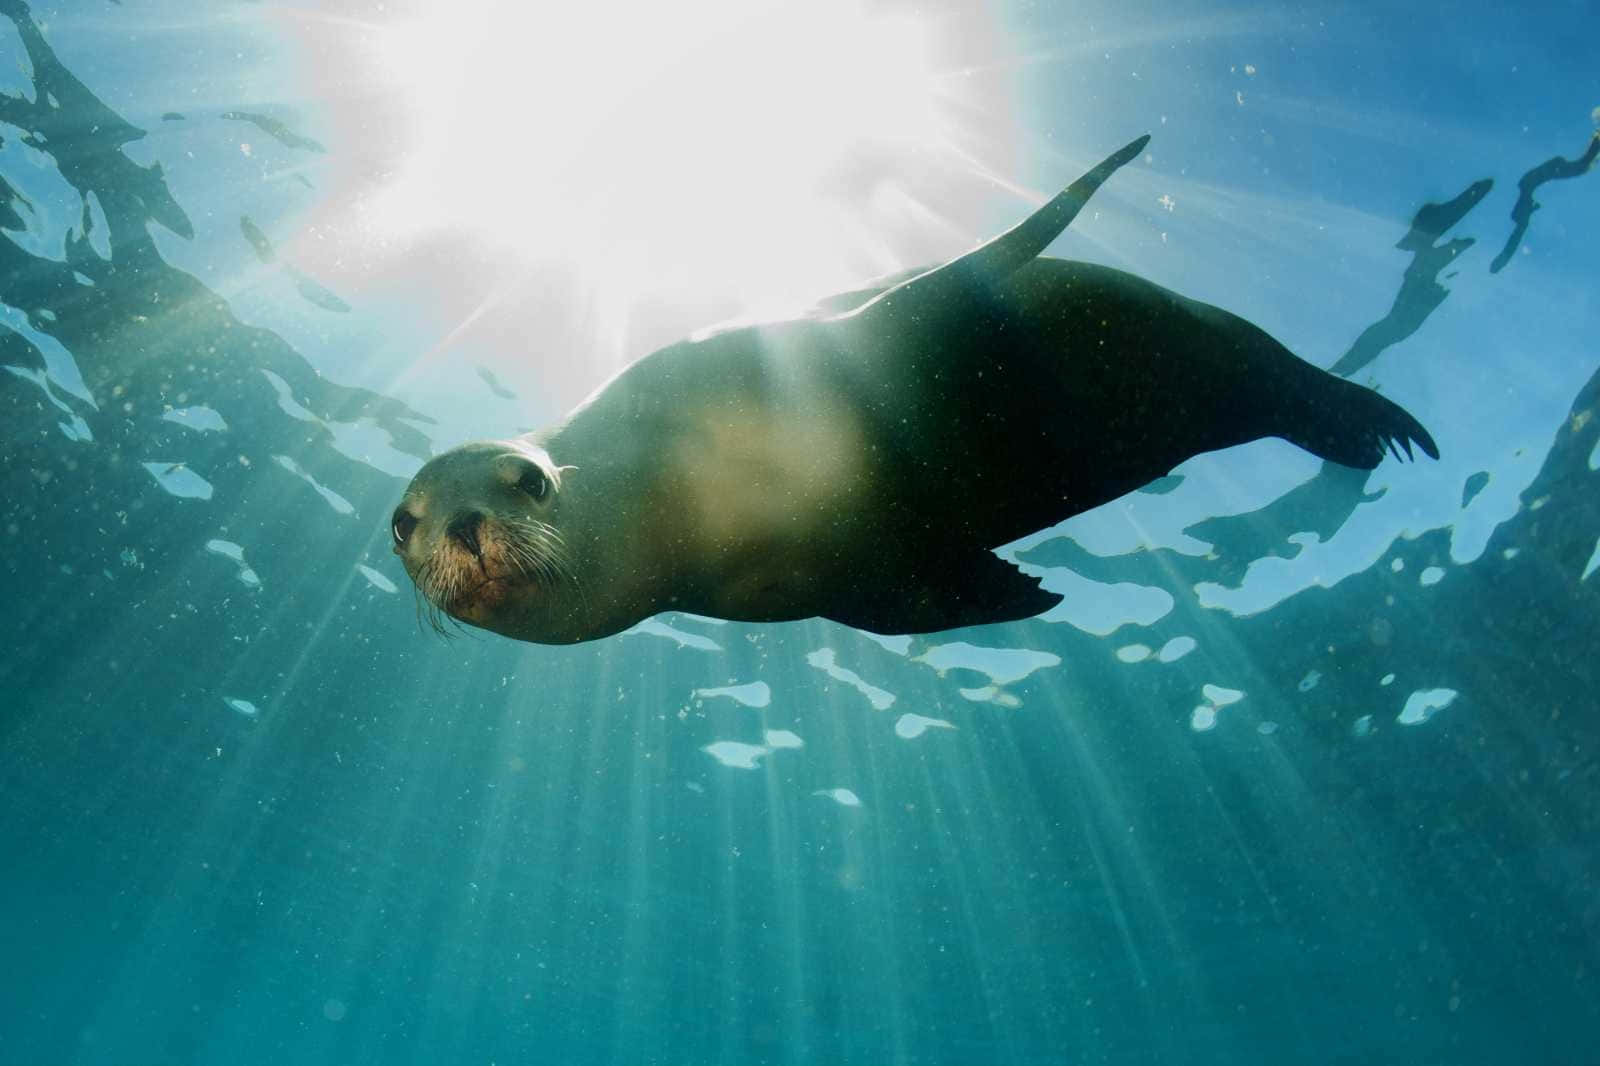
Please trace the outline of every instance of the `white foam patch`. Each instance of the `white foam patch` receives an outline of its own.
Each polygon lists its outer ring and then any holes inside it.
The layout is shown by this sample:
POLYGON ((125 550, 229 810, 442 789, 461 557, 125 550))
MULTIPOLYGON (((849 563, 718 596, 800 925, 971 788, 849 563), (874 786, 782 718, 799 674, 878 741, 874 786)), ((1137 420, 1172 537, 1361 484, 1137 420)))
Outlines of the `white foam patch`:
POLYGON ((294 399, 290 386, 281 376, 267 369, 260 370, 272 385, 277 395, 278 405, 282 411, 298 421, 321 423, 320 419, 294 399))
POLYGON ((246 717, 254 718, 259 715, 259 710, 253 702, 245 699, 233 697, 223 697, 223 702, 234 711, 246 717))
POLYGON ((854 687, 866 697, 875 710, 885 710, 892 706, 896 698, 893 694, 868 683, 857 674, 837 664, 835 652, 831 649, 825 648, 810 652, 806 658, 808 664, 822 671, 834 679, 854 687))
POLYGON ((745 706, 759 708, 768 706, 771 701, 771 689, 765 682, 758 681, 742 685, 696 689, 692 694, 694 698, 701 699, 726 698, 745 706))
POLYGON ((753 770, 759 768, 759 759, 771 751, 767 747, 734 741, 718 741, 705 746, 701 749, 724 766, 737 769, 753 770))
POLYGON ((1319 671, 1312 669, 1297 683, 1297 688, 1299 692, 1304 693, 1308 692, 1317 687, 1320 682, 1322 676, 1319 671))
POLYGON ((1279 728, 1277 723, 1272 721, 1263 721, 1258 723, 1256 729, 1259 735, 1268 736, 1275 734, 1279 728))
POLYGON ((815 790, 813 794, 831 799, 843 806, 850 807, 861 807, 861 800, 852 790, 845 788, 815 790))
POLYGON ((894 727, 895 734, 904 739, 913 739, 923 735, 929 728, 946 729, 956 729, 952 722, 941 719, 933 718, 913 713, 907 713, 900 716, 894 727))
POLYGON ((238 569, 237 575, 240 581, 252 588, 259 588, 261 584, 259 575, 244 562, 244 549, 236 543, 222 539, 212 539, 206 543, 205 550, 209 553, 222 556, 235 563, 238 569))
POLYGON ((93 438, 91 429, 88 425, 80 416, 73 414, 68 422, 57 422, 58 427, 64 436, 71 441, 78 442, 91 442, 93 438))
MULTIPOLYGON (((0 321, 33 343, 44 361, 44 374, 54 386, 98 409, 99 405, 90 392, 72 355, 54 336, 34 329, 27 314, 9 305, 0 305, 0 321)), ((35 372, 19 367, 7 367, 16 373, 33 381, 35 372)), ((51 397, 53 403, 62 406, 42 381, 36 381, 51 397)), ((9 177, 16 178, 16 173, 9 173, 9 177)))
POLYGON ((209 500, 213 494, 213 488, 210 483, 180 462, 143 462, 142 465, 163 490, 176 497, 209 500))
POLYGON ((1393 559, 1390 565, 1391 571, 1397 573, 1403 571, 1405 563, 1403 559, 1398 557, 1393 559))
POLYGON ((291 387, 282 377, 269 370, 261 369, 262 373, 274 387, 280 409, 294 419, 319 425, 329 432, 333 449, 348 458, 392 476, 410 479, 423 464, 416 457, 395 448, 390 433, 371 419, 361 419, 351 422, 325 421, 303 406, 294 397, 291 387))
POLYGON ((1208 731, 1214 728, 1217 720, 1217 709, 1209 704, 1203 704, 1194 708, 1191 713, 1190 724, 1191 729, 1198 732, 1208 731))
POLYGON ((241 546, 233 542, 220 539, 212 539, 206 543, 205 550, 210 553, 221 555, 237 563, 243 563, 244 552, 241 546))
POLYGON ((1158 661, 1162 663, 1171 663, 1179 660, 1194 650, 1198 646, 1195 638, 1188 636, 1179 636, 1171 639, 1163 645, 1157 655, 1158 661))
POLYGON ((1392 672, 1382 676, 1379 682, 1380 686, 1387 686, 1392 685, 1396 678, 1396 674, 1392 672))
POLYGON ((274 459, 282 468, 299 477, 312 487, 329 505, 335 512, 344 515, 354 514, 354 507, 349 501, 336 492, 325 487, 295 462, 291 457, 283 455, 274 455, 274 459))
POLYGON ((354 422, 321 422, 330 432, 333 449, 350 459, 392 476, 409 480, 421 468, 422 462, 417 458, 394 447, 390 432, 369 419, 361 419, 354 422))
POLYGON ((1436 713, 1452 704, 1459 694, 1456 690, 1444 688, 1425 690, 1417 690, 1410 695, 1397 719, 1400 724, 1411 725, 1421 724, 1429 720, 1436 713))
POLYGON ((1117 649, 1115 655, 1120 662, 1132 664, 1144 661, 1152 656, 1152 649, 1145 644, 1130 644, 1117 649))
POLYGON ((53 406, 69 415, 69 421, 57 423, 61 431, 69 440, 87 442, 93 439, 91 431, 86 422, 66 403, 55 395, 49 375, 43 371, 7 364, 3 368, 16 376, 34 384, 42 390, 53 406))
POLYGON ((679 620, 695 624, 711 626, 724 626, 728 624, 728 620, 679 611, 673 613, 674 617, 679 620))
POLYGON ((370 584, 381 591, 392 594, 399 592, 396 584, 383 574, 375 569, 364 564, 357 564, 357 569, 370 584))
POLYGON ((1600 540, 1597 540, 1596 545, 1589 559, 1586 564, 1579 581, 1586 581, 1600 566, 1600 540))
POLYGON ((1039 567, 1023 564, 1023 572, 1040 577, 1043 589, 1064 596, 1063 601, 1040 617, 1042 621, 1054 623, 1064 622, 1096 636, 1108 636, 1126 623, 1150 627, 1171 611, 1175 604, 1173 597, 1162 589, 1125 582, 1108 584, 1091 580, 1065 567, 1039 567))
POLYGON ((941 674, 951 669, 960 668, 986 674, 995 685, 1007 685, 1021 680, 1039 670, 1060 665, 1060 657, 1052 653, 1021 649, 982 647, 963 642, 955 642, 932 647, 911 661, 927 664, 941 674))
POLYGON ((217 432, 224 431, 228 428, 220 413, 206 406, 193 406, 177 409, 169 409, 163 413, 162 419, 196 432, 217 432))
POLYGON ((1436 566, 1431 566, 1424 569, 1419 576, 1419 584, 1422 586, 1430 586, 1438 583, 1445 576, 1445 572, 1443 568, 1436 566))
POLYGON ((986 702, 1010 709, 1020 708, 1021 704, 1020 699, 998 686, 991 685, 977 688, 966 688, 958 689, 958 693, 964 698, 974 702, 986 702))
POLYGON ((672 640, 682 647, 714 652, 722 650, 721 646, 705 636, 684 631, 671 626, 655 618, 649 618, 639 623, 622 634, 623 636, 636 635, 654 636, 672 640))
POLYGON ((804 746, 804 740, 790 730, 767 730, 764 735, 764 740, 767 747, 774 750, 785 749, 797 749, 804 746))
POLYGON ((1373 716, 1369 714, 1358 717, 1352 724, 1352 734, 1359 739, 1369 736, 1373 732, 1374 726, 1373 716))
POLYGON ((908 656, 912 641, 912 637, 907 635, 895 636, 887 636, 873 633, 863 630, 857 630, 861 635, 874 642, 891 652, 903 656, 908 656))
POLYGON ((1208 683, 1202 686, 1202 695, 1209 703, 1218 708, 1226 706, 1243 699, 1246 694, 1242 691, 1208 683))

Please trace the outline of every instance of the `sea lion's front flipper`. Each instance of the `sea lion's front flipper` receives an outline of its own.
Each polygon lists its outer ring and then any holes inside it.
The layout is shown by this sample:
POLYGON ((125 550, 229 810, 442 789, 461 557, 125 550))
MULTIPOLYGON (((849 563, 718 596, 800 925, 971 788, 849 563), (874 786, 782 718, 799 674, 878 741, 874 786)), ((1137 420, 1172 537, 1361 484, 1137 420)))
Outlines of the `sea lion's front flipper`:
POLYGON ((960 257, 896 285, 856 309, 862 313, 884 304, 894 304, 897 309, 911 300, 919 308, 935 308, 969 289, 975 283, 996 284, 1043 252, 1048 245, 1065 230, 1094 193, 1114 172, 1139 155, 1150 141, 1148 133, 1127 144, 1070 185, 1024 221, 960 257))
POLYGON ((914 569, 896 569, 861 582, 851 597, 840 596, 824 616, 839 622, 880 634, 922 633, 1032 618, 1058 605, 1063 597, 1040 587, 1039 582, 985 549, 934 563, 922 559, 914 569))

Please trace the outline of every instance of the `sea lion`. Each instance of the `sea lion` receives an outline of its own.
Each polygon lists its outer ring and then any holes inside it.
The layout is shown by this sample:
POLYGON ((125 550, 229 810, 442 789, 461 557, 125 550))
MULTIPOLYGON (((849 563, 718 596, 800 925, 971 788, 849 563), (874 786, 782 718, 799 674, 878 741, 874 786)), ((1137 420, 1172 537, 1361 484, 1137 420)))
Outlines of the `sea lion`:
POLYGON ((756 623, 821 616, 876 632, 909 633, 1028 618, 1060 601, 990 550, 1127 493, 1202 452, 1276 435, 1334 462, 1371 469, 1390 448, 1439 453, 1424 427, 1390 400, 1304 363, 1252 323, 1115 269, 1039 256, 1110 174, 1144 150, 1143 136, 1101 163, 1017 227, 953 261, 832 298, 804 318, 719 332, 671 345, 629 366, 553 427, 515 439, 465 444, 433 459, 417 474, 393 516, 394 547, 438 624, 444 616, 526 641, 567 643, 605 637, 669 608, 756 623))

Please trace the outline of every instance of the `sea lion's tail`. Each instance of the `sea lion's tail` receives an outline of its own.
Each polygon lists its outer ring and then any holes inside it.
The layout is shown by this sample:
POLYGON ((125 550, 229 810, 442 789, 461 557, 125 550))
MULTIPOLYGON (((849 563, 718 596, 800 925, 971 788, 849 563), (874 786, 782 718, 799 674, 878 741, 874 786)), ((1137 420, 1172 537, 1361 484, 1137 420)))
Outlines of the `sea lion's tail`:
POLYGON ((1324 373, 1320 385, 1293 414, 1291 426, 1281 436, 1325 460, 1360 469, 1374 469, 1388 452, 1399 458, 1413 458, 1413 443, 1432 459, 1439 458, 1439 449, 1428 431, 1406 410, 1373 390, 1324 373))
POLYGON ((894 286, 857 308, 858 313, 879 304, 903 307, 908 299, 916 301, 915 306, 936 308, 978 283, 997 284, 1042 253, 1054 239, 1065 230, 1099 187, 1116 171, 1139 155, 1150 141, 1148 133, 1127 144, 1067 187, 1021 223, 957 258, 894 286))

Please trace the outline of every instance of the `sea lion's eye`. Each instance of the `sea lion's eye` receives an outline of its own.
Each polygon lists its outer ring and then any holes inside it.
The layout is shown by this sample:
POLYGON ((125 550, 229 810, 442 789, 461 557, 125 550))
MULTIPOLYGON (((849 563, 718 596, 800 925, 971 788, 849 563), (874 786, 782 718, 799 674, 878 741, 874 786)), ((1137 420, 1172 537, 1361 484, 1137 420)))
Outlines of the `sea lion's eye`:
POLYGON ((395 511, 392 521, 392 533, 396 547, 403 547, 415 529, 418 523, 417 518, 402 507, 395 511))
POLYGON ((533 465, 528 465, 517 484, 518 488, 536 500, 542 500, 549 491, 549 482, 542 470, 533 465))

